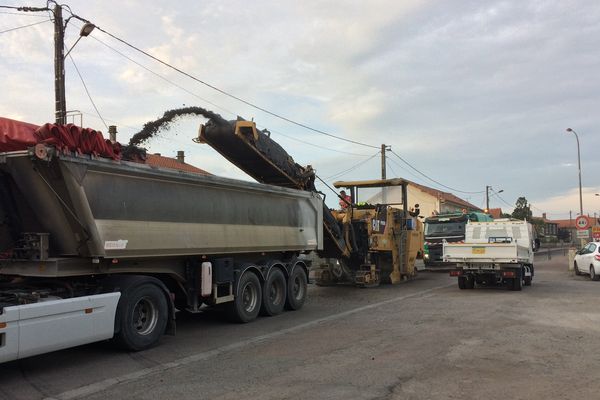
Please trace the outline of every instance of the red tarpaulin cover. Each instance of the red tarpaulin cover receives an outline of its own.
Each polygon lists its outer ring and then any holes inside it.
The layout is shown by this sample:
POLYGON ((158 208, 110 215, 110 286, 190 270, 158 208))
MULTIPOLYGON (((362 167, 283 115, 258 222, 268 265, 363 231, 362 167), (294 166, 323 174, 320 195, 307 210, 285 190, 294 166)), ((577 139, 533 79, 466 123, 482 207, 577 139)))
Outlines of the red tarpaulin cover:
POLYGON ((36 125, 0 117, 0 152, 24 150, 39 143, 50 145, 56 147, 59 151, 68 152, 76 152, 82 154, 87 154, 115 159, 119 159, 121 155, 121 147, 119 143, 114 143, 104 139, 101 132, 88 128, 81 128, 72 124, 62 125, 51 124, 49 123, 40 127, 36 125))

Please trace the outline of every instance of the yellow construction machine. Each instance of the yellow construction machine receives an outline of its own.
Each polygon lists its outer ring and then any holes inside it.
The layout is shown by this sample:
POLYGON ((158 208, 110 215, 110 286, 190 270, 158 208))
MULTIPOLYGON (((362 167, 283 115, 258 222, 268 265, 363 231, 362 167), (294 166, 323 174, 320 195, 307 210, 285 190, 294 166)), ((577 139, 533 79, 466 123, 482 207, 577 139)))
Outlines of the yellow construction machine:
POLYGON ((415 262, 419 254, 423 254, 423 224, 407 210, 407 181, 398 178, 394 179, 359 181, 343 181, 334 183, 334 187, 349 190, 352 202, 340 210, 329 210, 341 227, 345 245, 343 255, 335 260, 327 259, 313 270, 313 275, 317 284, 326 285, 341 282, 352 282, 357 285, 365 287, 377 285, 381 282, 395 284, 413 278, 416 274, 415 262), (393 204, 370 204, 358 201, 360 188, 380 188, 384 190, 388 187, 399 187, 402 195, 401 202, 393 204))

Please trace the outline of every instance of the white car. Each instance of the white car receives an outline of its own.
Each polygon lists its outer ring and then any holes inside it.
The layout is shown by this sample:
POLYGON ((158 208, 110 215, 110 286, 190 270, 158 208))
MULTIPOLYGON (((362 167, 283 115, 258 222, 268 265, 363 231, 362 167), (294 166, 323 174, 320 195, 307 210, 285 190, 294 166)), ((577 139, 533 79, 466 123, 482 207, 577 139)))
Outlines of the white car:
POLYGON ((600 242, 590 242, 583 248, 576 253, 574 265, 575 275, 590 274, 590 279, 595 281, 600 280, 600 242))

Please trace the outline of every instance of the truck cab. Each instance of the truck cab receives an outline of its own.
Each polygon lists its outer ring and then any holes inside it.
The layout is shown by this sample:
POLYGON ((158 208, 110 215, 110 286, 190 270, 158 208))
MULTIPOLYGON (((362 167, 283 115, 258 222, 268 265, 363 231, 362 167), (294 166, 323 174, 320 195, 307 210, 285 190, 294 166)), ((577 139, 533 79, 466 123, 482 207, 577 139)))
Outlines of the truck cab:
POLYGON ((465 241, 465 229, 469 221, 476 222, 493 221, 492 217, 487 214, 479 212, 464 212, 460 213, 451 213, 432 216, 425 219, 424 236, 424 253, 423 257, 425 266, 429 268, 442 267, 446 267, 453 264, 444 262, 442 242, 445 241, 450 243, 455 242, 459 243, 465 241))

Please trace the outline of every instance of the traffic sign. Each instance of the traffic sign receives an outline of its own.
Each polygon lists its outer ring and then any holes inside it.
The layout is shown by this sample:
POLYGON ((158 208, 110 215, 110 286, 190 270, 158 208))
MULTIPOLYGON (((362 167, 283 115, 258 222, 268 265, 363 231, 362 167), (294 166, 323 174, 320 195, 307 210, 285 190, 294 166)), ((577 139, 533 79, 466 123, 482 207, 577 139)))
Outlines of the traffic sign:
POLYGON ((577 233, 577 238, 582 239, 589 239, 589 236, 590 230, 588 229, 584 230, 578 230, 577 233))
POLYGON ((593 226, 592 229, 592 238, 595 240, 600 240, 600 226, 593 226))
POLYGON ((588 229, 590 222, 588 217, 584 215, 581 215, 576 218, 575 223, 577 229, 582 230, 588 229))

